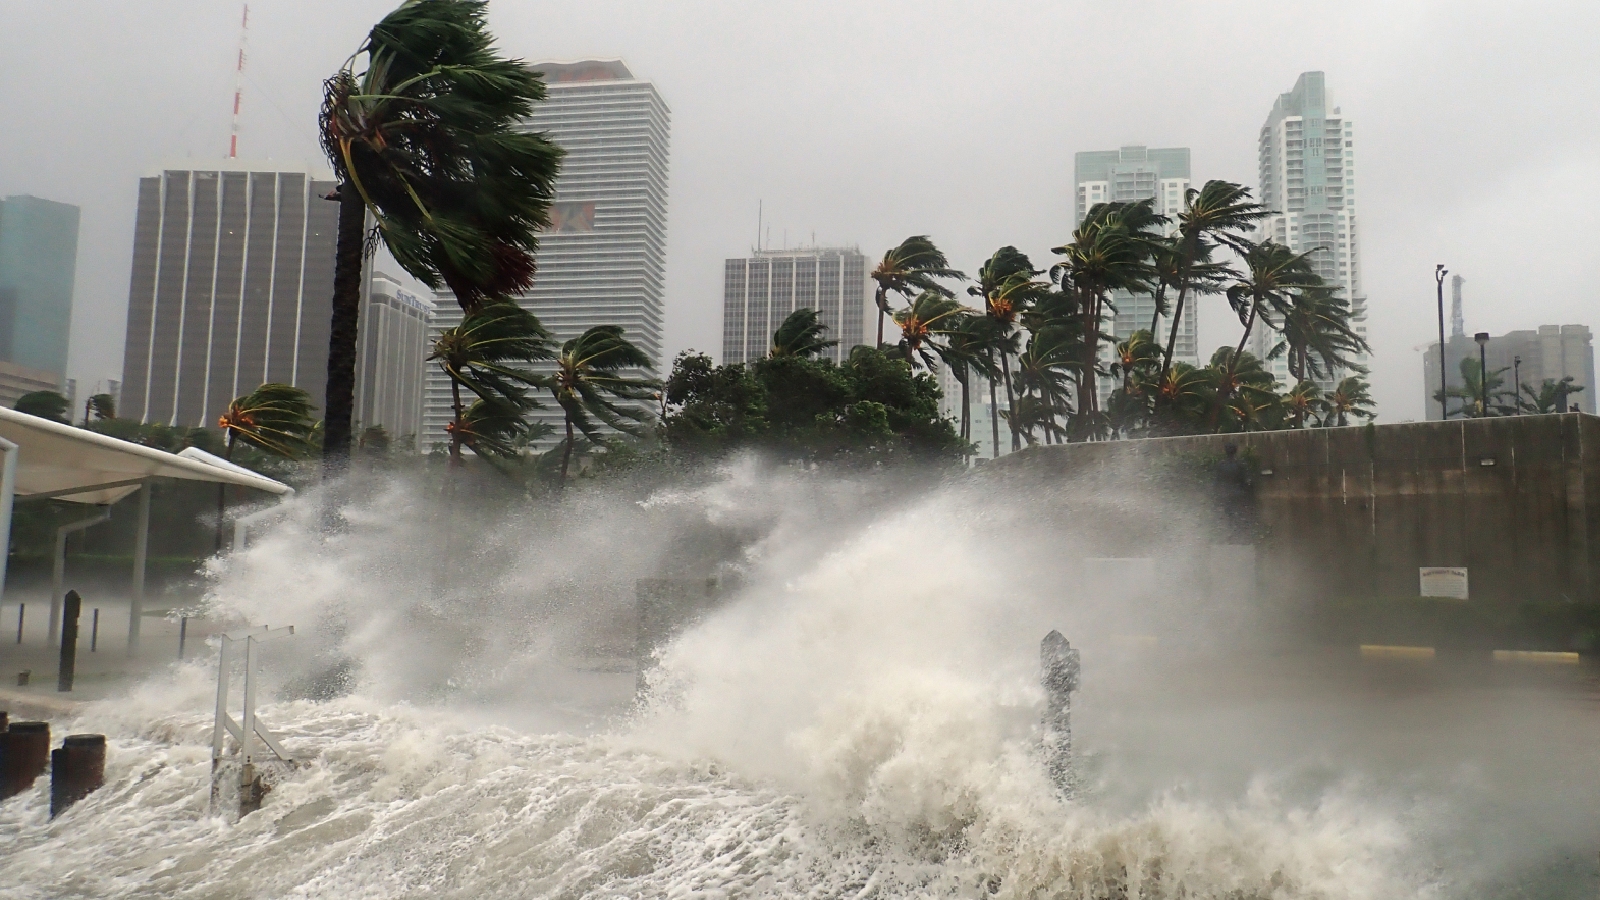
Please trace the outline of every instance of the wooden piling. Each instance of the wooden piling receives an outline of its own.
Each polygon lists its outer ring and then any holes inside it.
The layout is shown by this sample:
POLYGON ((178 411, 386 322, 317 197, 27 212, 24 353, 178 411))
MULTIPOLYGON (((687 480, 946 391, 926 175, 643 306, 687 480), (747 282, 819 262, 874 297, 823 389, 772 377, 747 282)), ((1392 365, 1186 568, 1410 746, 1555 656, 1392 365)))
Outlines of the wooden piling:
POLYGON ((8 799, 30 789, 35 779, 46 771, 50 755, 50 730, 47 722, 14 722, 0 737, 4 739, 0 746, 0 800, 8 799))
POLYGON ((57 688, 58 692, 69 692, 73 688, 79 617, 81 613, 81 597, 74 589, 66 593, 63 612, 57 688))
POLYGON ((106 751, 105 735, 93 734, 68 735, 60 748, 51 752, 51 801, 50 815, 53 819, 73 804, 103 786, 106 751))

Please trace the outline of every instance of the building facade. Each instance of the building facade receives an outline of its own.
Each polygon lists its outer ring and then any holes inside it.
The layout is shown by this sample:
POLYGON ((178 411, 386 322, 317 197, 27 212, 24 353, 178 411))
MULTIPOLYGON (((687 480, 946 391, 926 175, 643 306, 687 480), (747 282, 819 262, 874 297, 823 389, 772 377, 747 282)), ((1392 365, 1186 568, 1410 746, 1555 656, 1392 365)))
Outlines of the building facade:
POLYGON ((725 260, 722 355, 723 363, 743 363, 766 356, 771 346, 773 333, 789 314, 804 307, 819 310, 821 322, 828 327, 827 338, 840 342, 825 354, 837 363, 846 360, 852 348, 865 342, 864 331, 869 312, 877 314, 871 298, 866 257, 855 247, 818 247, 789 250, 757 250, 752 257, 725 260))
POLYGON ((68 355, 80 213, 78 207, 26 195, 12 195, 0 201, 0 361, 37 372, 53 373, 57 388, 66 371, 68 355))
MULTIPOLYGON (((535 314, 559 344, 596 325, 615 324, 652 358, 656 373, 664 368, 662 337, 666 252, 670 110, 652 83, 634 76, 620 59, 535 63, 548 86, 547 101, 537 105, 525 128, 542 133, 565 151, 549 228, 541 237, 534 288, 517 301, 535 314)), ((449 380, 432 367, 427 376, 423 433, 418 443, 424 448, 446 440, 445 427, 451 419, 449 380)), ((434 333, 459 325, 463 314, 452 296, 442 294, 432 320, 434 333)), ((554 425, 560 422, 559 412, 549 403, 532 417, 554 425)))
POLYGON ((62 391, 63 381, 56 373, 17 365, 0 360, 0 406, 11 409, 23 395, 39 391, 62 391))
POLYGON ((336 187, 330 172, 230 160, 201 169, 168 169, 140 180, 130 284, 120 416, 180 426, 211 426, 232 399, 266 382, 288 383, 306 390, 320 407, 325 394, 338 205, 322 198, 336 187))
MULTIPOLYGON (((1154 200, 1155 211, 1172 219, 1174 229, 1178 214, 1184 210, 1185 194, 1191 185, 1190 152, 1188 148, 1151 149, 1137 144, 1109 151, 1078 152, 1075 157, 1076 207, 1075 224, 1081 224, 1091 208, 1100 203, 1154 200)), ((1119 291, 1111 299, 1116 309, 1109 324, 1119 343, 1139 330, 1150 330, 1155 325, 1155 339, 1163 348, 1171 333, 1172 323, 1168 316, 1156 317, 1154 297, 1119 291)), ((1198 303, 1185 302, 1174 349, 1174 361, 1198 365, 1198 303)), ((1101 379, 1098 386, 1103 406, 1114 386, 1110 379, 1101 379)), ((1109 363, 1114 346, 1102 346, 1102 357, 1109 363)))
POLYGON ((382 426, 393 440, 415 446, 422 427, 423 390, 425 359, 430 351, 429 320, 432 310, 431 302, 403 288, 397 278, 375 271, 366 281, 359 331, 355 417, 360 428, 382 426))
MULTIPOLYGON (((1323 72, 1307 72, 1300 75, 1292 91, 1279 96, 1258 135, 1259 202, 1278 213, 1260 222, 1257 239, 1270 239, 1301 253, 1309 252, 1316 272, 1326 283, 1339 287, 1352 308, 1352 327, 1360 337, 1367 338, 1367 297, 1362 287, 1353 121, 1330 101, 1323 72)), ((1264 359, 1278 338, 1270 328, 1262 328, 1254 335, 1251 350, 1264 359)), ((1286 385, 1290 379, 1285 358, 1266 363, 1275 376, 1286 385)), ((1333 372, 1327 383, 1334 383, 1351 372, 1333 372)), ((1351 359, 1357 365, 1367 365, 1365 354, 1351 359)))
MULTIPOLYGON (((1594 414, 1596 410, 1596 373, 1591 331, 1586 325, 1543 325, 1534 330, 1519 330, 1491 337, 1482 351, 1492 380, 1498 374, 1507 393, 1513 391, 1514 378, 1537 392, 1545 381, 1559 382, 1565 377, 1572 377, 1574 386, 1583 389, 1567 397, 1567 404, 1578 406, 1578 411, 1594 414)), ((1480 350, 1473 338, 1463 332, 1449 337, 1446 345, 1445 374, 1448 388, 1462 388, 1461 360, 1478 361, 1480 350)), ((1440 384, 1439 344, 1435 342, 1426 349, 1423 360, 1422 382, 1426 420, 1441 420, 1441 409, 1437 396, 1440 384)), ((1453 398, 1449 402, 1452 418, 1459 416, 1463 401, 1453 398)), ((1510 404, 1512 399, 1508 395, 1499 402, 1510 404)))

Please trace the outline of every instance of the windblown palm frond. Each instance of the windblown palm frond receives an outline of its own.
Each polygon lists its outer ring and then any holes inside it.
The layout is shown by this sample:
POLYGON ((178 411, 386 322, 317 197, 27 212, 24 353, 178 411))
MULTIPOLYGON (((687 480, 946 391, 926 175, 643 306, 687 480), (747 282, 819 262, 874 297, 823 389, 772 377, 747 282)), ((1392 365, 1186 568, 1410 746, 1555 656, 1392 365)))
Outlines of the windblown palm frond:
POLYGON ((661 385, 655 378, 630 373, 648 371, 652 365, 650 357, 641 349, 626 339, 620 326, 604 325, 590 328, 578 337, 566 342, 556 357, 556 373, 550 377, 550 386, 565 415, 566 436, 561 473, 562 483, 566 480, 576 429, 593 442, 603 446, 606 442, 601 424, 624 434, 638 435, 652 414, 645 405, 616 402, 653 400, 661 385))
POLYGON ((811 357, 840 344, 837 340, 826 339, 827 326, 821 322, 819 309, 800 308, 789 314, 774 333, 769 355, 773 357, 811 357))
POLYGON ((278 383, 264 383, 251 392, 232 401, 217 423, 224 434, 230 454, 235 441, 239 440, 279 457, 293 459, 307 455, 313 447, 312 435, 315 424, 310 415, 315 409, 307 392, 294 386, 278 383))
POLYGON ((876 282, 875 301, 879 311, 877 338, 877 346, 882 346, 884 319, 891 314, 888 299, 889 292, 897 293, 908 299, 920 293, 930 292, 948 297, 954 296, 953 291, 940 283, 942 279, 965 279, 965 274, 952 268, 945 256, 926 235, 913 235, 889 250, 869 276, 876 282))
POLYGON ((919 359, 925 367, 933 368, 934 357, 929 350, 936 337, 962 329, 962 317, 972 315, 972 311, 953 298, 929 290, 917 296, 910 305, 894 313, 893 318, 902 331, 901 350, 907 362, 914 367, 919 359))

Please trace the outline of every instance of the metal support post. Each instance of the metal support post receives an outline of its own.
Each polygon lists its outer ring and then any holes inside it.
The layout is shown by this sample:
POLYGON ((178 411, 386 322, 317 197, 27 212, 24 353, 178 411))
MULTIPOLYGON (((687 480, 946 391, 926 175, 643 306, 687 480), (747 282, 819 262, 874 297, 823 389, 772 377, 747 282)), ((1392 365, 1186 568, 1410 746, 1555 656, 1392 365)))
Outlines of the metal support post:
POLYGON ((12 523, 18 450, 18 445, 4 438, 0 438, 0 453, 3 453, 3 462, 0 462, 0 599, 3 599, 10 548, 11 527, 12 523))
POLYGON ((145 594, 146 567, 152 484, 147 478, 139 491, 139 501, 134 555, 128 631, 128 653, 133 656, 138 651, 145 594))
POLYGON ((47 643, 51 646, 57 646, 60 633, 65 566, 66 543, 69 535, 107 521, 110 517, 110 507, 101 507, 100 513, 95 517, 63 525, 57 528, 53 563, 50 619, 48 625, 47 643))
POLYGON ((269 730, 262 726, 257 716, 256 690, 257 646, 262 641, 294 633, 293 625, 272 629, 260 627, 222 634, 219 658, 219 672, 212 745, 212 805, 214 811, 220 795, 219 776, 227 735, 231 735, 239 745, 240 772, 239 789, 240 816, 258 810, 264 791, 255 765, 260 756, 256 748, 256 739, 279 760, 292 763, 292 758, 269 730), (227 710, 232 665, 241 648, 245 664, 242 722, 235 722, 227 710))

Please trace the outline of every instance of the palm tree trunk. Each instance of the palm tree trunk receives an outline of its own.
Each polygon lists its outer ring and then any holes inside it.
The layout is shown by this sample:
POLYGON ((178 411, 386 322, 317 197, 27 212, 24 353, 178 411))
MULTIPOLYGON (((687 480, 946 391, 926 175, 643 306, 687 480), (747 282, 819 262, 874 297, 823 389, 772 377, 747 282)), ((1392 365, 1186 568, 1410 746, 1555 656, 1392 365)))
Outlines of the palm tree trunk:
POLYGON ((1231 388, 1240 356, 1253 328, 1260 305, 1260 298, 1253 298, 1250 313, 1245 323, 1244 330, 1239 343, 1228 363, 1227 372, 1212 412, 1210 427, 1214 430, 1219 422, 1221 411, 1230 397, 1231 388))
POLYGON ((884 321, 886 314, 886 306, 887 306, 885 289, 880 285, 876 292, 875 301, 878 308, 877 331, 877 335, 876 342, 874 346, 875 349, 881 347, 883 343, 884 321))
POLYGON ((561 489, 564 490, 568 475, 569 464, 575 438, 570 414, 566 419, 565 425, 566 429, 566 439, 562 457, 561 478, 561 489))
POLYGON ((1098 354, 1100 312, 1098 291, 1093 291, 1083 298, 1084 317, 1083 334, 1084 343, 1078 382, 1078 407, 1080 417, 1084 417, 1084 426, 1079 436, 1087 440, 1087 429, 1092 421, 1092 412, 1098 409, 1097 385, 1095 372, 1098 354))
POLYGON ((365 234, 366 206, 354 185, 346 182, 339 191, 339 210, 324 414, 324 468, 327 475, 340 475, 347 465, 350 452, 365 234))
POLYGON ((1180 324, 1188 289, 1188 265, 1185 264, 1179 279, 1179 292, 1173 308, 1173 322, 1169 333, 1169 337, 1164 350, 1162 367, 1160 371, 1160 376, 1163 380, 1171 366, 1180 324))
POLYGON ((451 444, 450 448, 451 464, 452 468, 458 468, 464 465, 461 453, 461 430, 464 426, 464 413, 459 382, 452 378, 451 382, 455 427, 451 433, 451 444))
POLYGON ((1020 439, 1016 421, 1016 404, 1011 376, 1009 369, 1009 353, 1002 348, 1001 355, 1002 368, 1008 400, 1008 407, 1013 415, 1008 419, 1011 435, 1013 452, 1020 449, 1020 439))
POLYGON ((999 454, 999 442, 998 411, 996 391, 996 381, 992 376, 989 380, 990 386, 989 390, 990 398, 992 434, 992 458, 998 459, 999 454))
MULTIPOLYGON (((960 379, 962 411, 960 423, 960 436, 964 444, 970 444, 971 426, 969 381, 970 383, 970 371, 960 379)), ((964 460, 970 456, 969 452, 964 449, 964 460)))

